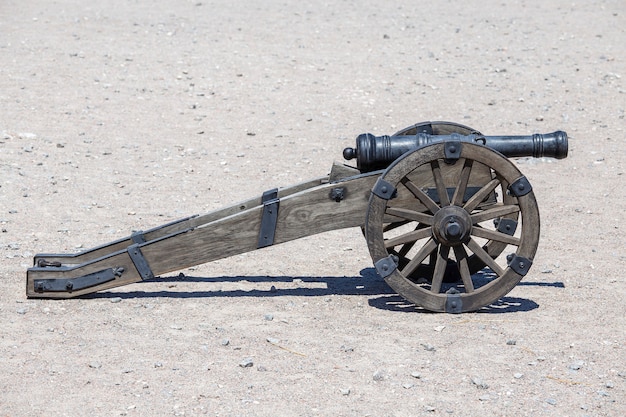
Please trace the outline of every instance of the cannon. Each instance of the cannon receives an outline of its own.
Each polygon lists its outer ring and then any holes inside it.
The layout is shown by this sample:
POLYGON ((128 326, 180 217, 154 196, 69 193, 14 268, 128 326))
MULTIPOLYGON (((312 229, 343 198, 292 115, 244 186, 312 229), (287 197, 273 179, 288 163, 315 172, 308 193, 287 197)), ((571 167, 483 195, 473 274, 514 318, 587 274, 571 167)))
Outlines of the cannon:
POLYGON ((508 157, 535 157, 566 158, 568 150, 568 138, 565 132, 524 136, 486 136, 472 128, 452 122, 421 122, 388 136, 359 135, 354 148, 346 148, 342 154, 347 161, 356 159, 356 166, 334 162, 329 174, 297 185, 269 190, 254 198, 201 215, 195 215, 144 231, 136 231, 124 238, 74 254, 38 254, 34 256, 34 266, 27 269, 26 296, 33 298, 70 298, 146 280, 182 269, 328 231, 354 227, 361 227, 377 273, 393 290, 410 303, 429 311, 455 313, 474 311, 495 303, 513 289, 530 270, 538 246, 540 231, 539 209, 530 182, 508 157))

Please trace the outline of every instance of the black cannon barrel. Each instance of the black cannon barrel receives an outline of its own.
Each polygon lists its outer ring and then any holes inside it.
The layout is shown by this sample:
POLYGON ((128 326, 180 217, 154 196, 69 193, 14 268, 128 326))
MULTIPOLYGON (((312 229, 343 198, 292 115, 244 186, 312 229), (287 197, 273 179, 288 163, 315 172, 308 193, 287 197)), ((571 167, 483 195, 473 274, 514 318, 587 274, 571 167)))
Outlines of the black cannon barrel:
POLYGON ((565 131, 557 131, 549 134, 536 134, 524 136, 487 136, 479 134, 462 135, 455 133, 448 135, 432 135, 424 133, 418 133, 414 135, 398 136, 375 136, 368 133, 359 135, 356 139, 356 147, 343 149, 343 157, 348 160, 356 158, 357 162, 357 167, 362 173, 385 168, 396 159, 405 153, 427 145, 433 143, 445 141, 453 141, 468 142, 486 146, 501 153, 507 157, 549 157, 559 159, 566 158, 568 151, 568 138, 565 131))

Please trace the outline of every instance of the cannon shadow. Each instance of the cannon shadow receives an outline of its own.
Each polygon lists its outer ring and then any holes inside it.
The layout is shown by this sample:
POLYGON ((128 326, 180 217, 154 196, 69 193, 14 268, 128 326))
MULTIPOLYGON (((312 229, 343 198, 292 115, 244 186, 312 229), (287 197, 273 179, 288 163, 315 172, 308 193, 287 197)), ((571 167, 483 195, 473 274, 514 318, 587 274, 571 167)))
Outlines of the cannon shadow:
MULTIPOLYGON (((181 283, 202 283, 211 284, 243 282, 257 284, 251 289, 222 289, 191 291, 164 290, 160 291, 115 291, 89 294, 79 298, 102 299, 119 297, 123 299, 160 298, 180 298, 185 299, 223 297, 322 297, 336 295, 344 295, 371 296, 367 303, 372 307, 389 311, 411 313, 433 313, 407 301, 392 290, 377 274, 373 268, 362 269, 359 276, 335 276, 317 277, 303 276, 299 277, 287 276, 233 276, 205 277, 184 275, 170 276, 148 280, 143 282, 170 284, 181 283), (290 288, 278 288, 273 284, 288 283, 290 288)), ((476 312, 495 314, 532 311, 540 306, 530 299, 505 296, 492 305, 483 308, 476 312)), ((564 288, 563 282, 520 282, 519 286, 546 286, 558 288, 564 288)))

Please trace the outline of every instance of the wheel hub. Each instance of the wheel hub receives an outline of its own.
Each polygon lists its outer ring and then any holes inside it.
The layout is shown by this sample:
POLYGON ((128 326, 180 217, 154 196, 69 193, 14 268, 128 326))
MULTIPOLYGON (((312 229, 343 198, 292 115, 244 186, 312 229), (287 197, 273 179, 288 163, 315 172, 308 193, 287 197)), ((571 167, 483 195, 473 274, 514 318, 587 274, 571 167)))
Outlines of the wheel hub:
POLYGON ((432 225, 433 234, 437 241, 442 244, 448 246, 456 246, 468 241, 470 237, 472 228, 472 222, 469 213, 461 207, 455 206, 446 206, 437 211, 434 217, 433 227, 432 225))

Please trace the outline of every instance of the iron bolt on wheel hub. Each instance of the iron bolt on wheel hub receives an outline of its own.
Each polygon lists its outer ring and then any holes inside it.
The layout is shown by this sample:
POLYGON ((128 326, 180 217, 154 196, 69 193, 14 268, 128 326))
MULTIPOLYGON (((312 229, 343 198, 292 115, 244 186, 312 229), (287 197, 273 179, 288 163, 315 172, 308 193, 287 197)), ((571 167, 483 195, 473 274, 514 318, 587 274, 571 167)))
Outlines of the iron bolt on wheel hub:
POLYGON ((434 223, 432 227, 434 237, 440 243, 447 246, 456 246, 469 240, 472 228, 472 222, 469 213, 461 207, 455 206, 446 206, 439 210, 434 217, 434 223))

